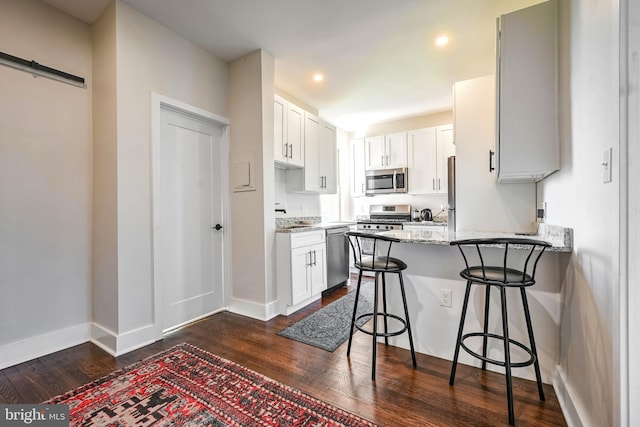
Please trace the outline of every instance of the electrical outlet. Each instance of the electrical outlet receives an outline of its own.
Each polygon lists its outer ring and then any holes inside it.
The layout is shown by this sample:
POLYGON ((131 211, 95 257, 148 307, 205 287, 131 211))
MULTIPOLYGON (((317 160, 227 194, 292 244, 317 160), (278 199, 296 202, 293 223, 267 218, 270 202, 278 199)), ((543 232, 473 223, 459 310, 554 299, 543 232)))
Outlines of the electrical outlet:
POLYGON ((452 306, 452 290, 448 289, 440 289, 439 299, 440 301, 440 306, 451 308, 452 306))
POLYGON ((541 202, 538 209, 537 210, 536 216, 539 222, 545 220, 547 217, 547 202, 541 202))

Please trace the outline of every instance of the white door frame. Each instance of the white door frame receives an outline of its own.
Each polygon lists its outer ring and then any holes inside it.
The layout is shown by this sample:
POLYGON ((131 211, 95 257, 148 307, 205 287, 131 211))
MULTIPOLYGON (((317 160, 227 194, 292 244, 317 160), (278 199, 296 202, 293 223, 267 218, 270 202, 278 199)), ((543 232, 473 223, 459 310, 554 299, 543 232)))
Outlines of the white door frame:
POLYGON ((155 279, 160 276, 160 203, 159 190, 160 175, 161 109, 166 108, 177 111, 192 117, 209 121, 222 129, 221 144, 222 167, 221 175, 223 224, 223 262, 222 289, 223 309, 228 309, 231 281, 231 224, 229 186, 229 122, 227 118, 171 98, 152 92, 151 97, 151 145, 152 199, 152 229, 153 251, 153 321, 156 339, 161 339, 163 335, 162 328, 162 287, 160 281, 155 279))
POLYGON ((619 305, 613 308, 619 310, 620 330, 618 345, 619 379, 619 398, 620 406, 618 416, 620 427, 638 426, 640 422, 640 409, 637 404, 640 394, 640 368, 637 363, 640 353, 640 344, 638 340, 640 333, 640 269, 636 263, 640 254, 640 192, 635 184, 640 178, 640 97, 637 86, 640 82, 640 40, 640 0, 621 0, 620 5, 620 84, 622 89, 620 103, 620 261, 619 269, 620 279, 619 305))

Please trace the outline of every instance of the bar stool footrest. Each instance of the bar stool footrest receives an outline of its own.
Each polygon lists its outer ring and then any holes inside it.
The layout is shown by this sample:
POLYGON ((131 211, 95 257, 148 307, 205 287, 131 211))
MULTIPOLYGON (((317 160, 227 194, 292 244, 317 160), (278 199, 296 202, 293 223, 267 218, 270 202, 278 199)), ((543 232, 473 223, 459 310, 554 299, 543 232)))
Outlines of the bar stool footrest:
MULTIPOLYGON (((361 326, 356 322, 354 326, 359 330, 364 333, 370 335, 375 335, 379 337, 387 337, 400 335, 405 332, 406 332, 408 328, 407 323, 404 319, 396 315, 387 313, 377 313, 378 316, 382 316, 384 318, 391 318, 395 319, 401 323, 402 329, 395 331, 385 333, 383 332, 376 332, 368 330, 361 326)), ((372 318, 374 313, 365 313, 358 316, 355 320, 359 320, 365 318, 372 318)))
MULTIPOLYGON (((500 335, 489 333, 476 332, 463 335, 460 345, 467 353, 476 358, 495 365, 506 367, 506 362, 483 356, 472 350, 463 343, 467 338, 478 337, 485 337, 494 339, 498 339, 504 343, 504 337, 500 335)), ((525 367, 531 365, 536 362, 536 357, 532 350, 521 343, 512 339, 509 339, 509 343, 515 345, 528 353, 530 357, 527 361, 511 362, 510 365, 512 368, 517 367, 525 367)))

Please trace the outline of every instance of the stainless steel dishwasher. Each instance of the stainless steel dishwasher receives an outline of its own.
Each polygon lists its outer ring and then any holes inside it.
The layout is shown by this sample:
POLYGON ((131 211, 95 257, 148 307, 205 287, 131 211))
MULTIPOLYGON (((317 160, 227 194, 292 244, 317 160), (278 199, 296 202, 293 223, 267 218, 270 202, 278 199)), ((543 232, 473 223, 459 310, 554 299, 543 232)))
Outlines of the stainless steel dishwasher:
POLYGON ((334 228, 330 228, 326 230, 326 243, 327 251, 326 255, 327 277, 327 291, 345 284, 349 277, 349 245, 347 237, 343 234, 350 230, 347 225, 334 228))

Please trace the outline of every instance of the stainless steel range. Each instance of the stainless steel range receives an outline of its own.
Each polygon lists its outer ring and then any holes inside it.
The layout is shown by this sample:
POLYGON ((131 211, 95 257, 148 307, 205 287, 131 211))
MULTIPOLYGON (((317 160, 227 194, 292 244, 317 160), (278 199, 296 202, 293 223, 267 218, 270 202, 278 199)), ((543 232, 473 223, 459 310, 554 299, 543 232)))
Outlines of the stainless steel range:
POLYGON ((362 231, 375 231, 400 230, 403 228, 402 223, 411 221, 411 205, 371 205, 369 211, 369 220, 357 220, 357 230, 362 231))

